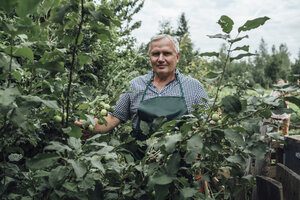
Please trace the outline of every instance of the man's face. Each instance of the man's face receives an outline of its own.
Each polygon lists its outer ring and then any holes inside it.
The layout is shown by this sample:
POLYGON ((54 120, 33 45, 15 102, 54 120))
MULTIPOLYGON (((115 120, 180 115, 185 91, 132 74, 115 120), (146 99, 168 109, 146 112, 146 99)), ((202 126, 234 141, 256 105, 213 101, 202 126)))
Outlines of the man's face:
POLYGON ((176 53, 173 43, 167 38, 163 38, 152 42, 150 48, 150 62, 155 73, 159 75, 165 76, 169 76, 173 75, 176 65, 179 60, 180 53, 176 53))

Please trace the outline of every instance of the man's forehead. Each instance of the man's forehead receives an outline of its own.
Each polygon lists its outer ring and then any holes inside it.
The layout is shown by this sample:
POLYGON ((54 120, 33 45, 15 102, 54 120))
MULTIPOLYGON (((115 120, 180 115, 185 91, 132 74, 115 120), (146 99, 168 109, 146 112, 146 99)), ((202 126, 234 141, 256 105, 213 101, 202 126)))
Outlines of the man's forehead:
POLYGON ((159 50, 164 50, 168 51, 173 50, 175 51, 175 47, 171 40, 168 38, 161 38, 161 39, 153 41, 152 42, 150 45, 150 51, 159 50), (164 40, 165 39, 167 40, 164 40))

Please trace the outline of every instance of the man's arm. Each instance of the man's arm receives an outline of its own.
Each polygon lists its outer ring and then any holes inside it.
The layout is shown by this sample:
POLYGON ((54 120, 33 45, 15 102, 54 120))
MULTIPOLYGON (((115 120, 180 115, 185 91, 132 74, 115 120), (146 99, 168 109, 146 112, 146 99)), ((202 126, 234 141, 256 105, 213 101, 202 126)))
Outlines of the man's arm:
MULTIPOLYGON (((93 131, 94 135, 96 133, 104 133, 108 132, 114 128, 121 123, 121 120, 117 118, 110 114, 108 114, 108 116, 103 118, 107 121, 107 126, 104 124, 98 124, 98 120, 99 119, 95 118, 95 126, 93 131)), ((75 121, 74 124, 80 127, 82 127, 82 125, 83 121, 81 120, 79 121, 75 121)))

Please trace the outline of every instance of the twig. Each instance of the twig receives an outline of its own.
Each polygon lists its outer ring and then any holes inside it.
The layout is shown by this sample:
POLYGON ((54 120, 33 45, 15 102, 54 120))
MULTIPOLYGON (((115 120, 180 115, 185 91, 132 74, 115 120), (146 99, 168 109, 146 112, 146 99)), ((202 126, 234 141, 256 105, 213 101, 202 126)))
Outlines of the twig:
MULTIPOLYGON (((230 43, 229 47, 227 51, 227 55, 224 63, 222 69, 222 74, 220 80, 218 81, 217 92, 212 106, 210 110, 208 115, 207 116, 206 120, 205 120, 203 125, 205 125, 208 121, 209 120, 214 108, 218 98, 220 90, 221 90, 221 84, 224 78, 225 73, 227 64, 229 59, 230 59, 230 54, 233 43, 234 42, 230 42, 230 43)), ((239 35, 239 33, 238 33, 235 38, 236 39, 239 35)))
POLYGON ((10 84, 12 77, 11 72, 12 74, 12 66, 13 52, 13 38, 11 35, 10 50, 10 57, 9 68, 9 72, 8 79, 7 88, 11 87, 10 86, 10 84))
POLYGON ((71 87, 72 81, 72 77, 75 63, 75 59, 78 45, 78 42, 82 27, 84 19, 84 12, 83 1, 85 0, 81 0, 81 19, 79 24, 78 27, 77 36, 76 34, 75 42, 72 53, 72 59, 69 76, 69 79, 67 93, 66 99, 67 97, 66 108, 66 114, 67 112, 66 121, 66 127, 68 124, 69 117, 70 99, 71 87))

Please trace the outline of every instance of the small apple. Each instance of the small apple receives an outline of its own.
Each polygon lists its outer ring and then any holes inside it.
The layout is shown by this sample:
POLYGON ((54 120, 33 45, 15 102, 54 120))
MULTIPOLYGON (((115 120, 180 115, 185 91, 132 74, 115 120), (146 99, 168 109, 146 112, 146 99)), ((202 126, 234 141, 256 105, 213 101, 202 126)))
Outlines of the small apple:
POLYGON ((212 115, 212 120, 217 121, 219 120, 219 115, 215 113, 212 115))
POLYGON ((104 108, 105 104, 105 102, 101 101, 99 104, 100 106, 104 108))
POLYGON ((217 123, 218 125, 222 125, 222 120, 218 120, 217 123))
POLYGON ((100 113, 102 116, 106 116, 108 112, 106 109, 102 109, 100 113))
POLYGON ((62 121, 62 117, 58 115, 55 115, 54 117, 54 121, 59 123, 60 122, 62 121))
POLYGON ((110 105, 108 104, 104 104, 104 107, 103 108, 107 110, 111 109, 110 108, 110 105))
POLYGON ((104 156, 104 160, 107 161, 110 159, 108 156, 104 156))
POLYGON ((88 129, 91 133, 92 131, 93 133, 94 127, 91 123, 88 127, 88 129))

